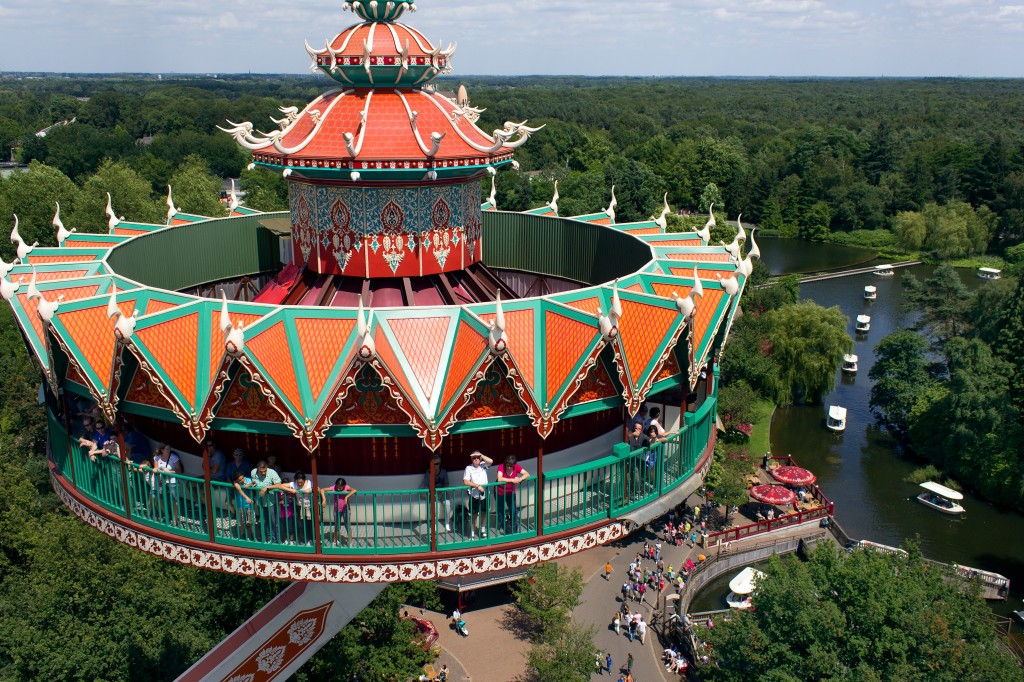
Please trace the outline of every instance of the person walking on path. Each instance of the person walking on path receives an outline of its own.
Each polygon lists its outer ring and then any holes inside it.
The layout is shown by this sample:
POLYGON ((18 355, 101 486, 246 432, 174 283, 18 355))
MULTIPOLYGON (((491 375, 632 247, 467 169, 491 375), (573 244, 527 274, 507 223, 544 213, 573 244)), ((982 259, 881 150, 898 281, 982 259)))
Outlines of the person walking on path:
POLYGON ((628 675, 631 675, 631 673, 634 661, 633 654, 630 652, 627 657, 626 670, 628 675))
POLYGON ((611 566, 610 562, 606 562, 605 567, 605 571, 604 576, 606 581, 610 581, 610 576, 613 570, 612 566, 611 566))
POLYGON ((608 674, 612 676, 613 663, 612 656, 610 652, 606 652, 605 659, 605 663, 608 674))

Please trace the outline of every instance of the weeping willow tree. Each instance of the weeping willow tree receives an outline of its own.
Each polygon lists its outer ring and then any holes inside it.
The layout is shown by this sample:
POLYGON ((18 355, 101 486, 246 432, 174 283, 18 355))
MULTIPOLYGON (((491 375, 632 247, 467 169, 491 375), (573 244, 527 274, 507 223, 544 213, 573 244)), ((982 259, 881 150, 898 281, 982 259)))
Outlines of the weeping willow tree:
POLYGON ((818 403, 834 386, 836 373, 845 355, 853 349, 853 342, 847 331, 848 318, 836 307, 826 309, 812 302, 805 302, 781 307, 768 313, 765 320, 767 328, 767 352, 776 367, 775 379, 772 383, 775 403, 785 405, 797 401, 818 403))

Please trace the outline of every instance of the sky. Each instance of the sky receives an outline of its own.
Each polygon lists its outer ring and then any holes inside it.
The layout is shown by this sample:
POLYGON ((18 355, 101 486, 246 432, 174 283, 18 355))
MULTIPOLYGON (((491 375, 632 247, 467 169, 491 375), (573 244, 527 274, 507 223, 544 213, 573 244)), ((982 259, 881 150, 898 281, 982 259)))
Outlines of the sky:
MULTIPOLYGON (((1024 0, 644 0, 418 0, 418 12, 401 18, 434 40, 457 41, 455 75, 521 75, 542 74, 722 76, 925 76, 1024 77, 1024 0)), ((0 0, 0 71, 198 73, 302 73, 310 64, 302 41, 318 47, 358 19, 342 9, 340 0, 303 0, 299 2, 249 0, 0 0)))

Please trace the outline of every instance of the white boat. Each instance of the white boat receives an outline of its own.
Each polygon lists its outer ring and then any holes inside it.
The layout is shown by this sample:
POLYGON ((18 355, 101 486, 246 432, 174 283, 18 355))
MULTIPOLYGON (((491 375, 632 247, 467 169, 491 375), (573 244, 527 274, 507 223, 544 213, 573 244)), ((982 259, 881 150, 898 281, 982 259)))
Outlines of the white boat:
POLYGON ((877 300, 877 290, 875 286, 871 285, 867 285, 864 289, 864 294, 863 296, 865 300, 877 300))
POLYGON ((1001 279, 1001 270, 985 267, 978 268, 977 277, 988 280, 996 280, 1001 279))
POLYGON ((752 605, 751 599, 751 595, 756 589, 756 583, 764 578, 764 573, 751 567, 747 567, 731 580, 729 584, 730 592, 725 599, 730 608, 741 610, 750 609, 752 605))
POLYGON ((875 266, 874 274, 878 276, 889 277, 894 276, 894 270, 893 266, 888 264, 875 266))
POLYGON ((964 514, 965 510, 958 502, 963 500, 963 495, 959 492, 934 482, 928 481, 919 485, 927 491, 917 496, 917 500, 925 505, 943 513, 954 515, 964 514))
POLYGON ((864 315, 859 315, 856 320, 856 324, 855 328, 857 333, 866 333, 870 331, 870 324, 871 320, 870 316, 864 315))
POLYGON ((887 554, 894 554, 906 557, 908 556, 908 552, 900 548, 890 546, 865 540, 857 541, 856 548, 867 551, 875 551, 887 554))
POLYGON ((829 406, 829 410, 826 424, 827 428, 835 432, 844 432, 846 425, 847 409, 840 406, 829 406))
POLYGON ((844 356, 842 371, 845 373, 856 374, 858 370, 858 361, 859 359, 857 355, 848 355, 850 354, 844 356))

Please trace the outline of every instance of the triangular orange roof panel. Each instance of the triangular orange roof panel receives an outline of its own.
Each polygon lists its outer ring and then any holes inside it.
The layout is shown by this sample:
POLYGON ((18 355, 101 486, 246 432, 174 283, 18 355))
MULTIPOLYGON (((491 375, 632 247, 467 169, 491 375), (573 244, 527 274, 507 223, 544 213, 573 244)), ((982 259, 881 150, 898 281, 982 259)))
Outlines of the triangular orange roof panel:
POLYGON ((687 297, 692 289, 692 286, 685 284, 672 284, 661 282, 651 282, 651 285, 654 290, 656 295, 667 298, 673 298, 672 294, 675 293, 678 297, 683 298, 687 297))
POLYGON ((38 272, 36 274, 37 282, 42 282, 69 279, 87 275, 88 271, 86 270, 64 270, 62 271, 38 272))
POLYGON ((355 320, 343 319, 296 318, 295 324, 311 392, 311 398, 314 403, 318 402, 325 388, 330 375, 338 363, 339 356, 349 339, 356 324, 355 320))
POLYGON ((376 352, 385 368, 393 375, 401 390, 407 398, 407 400, 413 400, 412 388, 407 378, 387 337, 380 328, 378 328, 374 340, 376 352))
POLYGON ((446 345, 448 329, 452 321, 450 316, 402 319, 398 318, 387 321, 393 331, 398 345, 405 356, 424 394, 429 398, 433 397, 434 386, 446 345))
POLYGON ((183 396, 186 406, 195 408, 198 358, 199 313, 195 312, 184 316, 173 318, 159 324, 136 331, 136 335, 158 364, 158 370, 165 374, 183 396))
POLYGON ((630 300, 622 300, 623 315, 618 323, 620 332, 618 339, 623 348, 632 381, 635 385, 640 383, 640 379, 650 363, 659 346, 669 334, 672 327, 680 318, 680 314, 675 307, 667 308, 630 300))
POLYGON ((589 314, 596 314, 597 310, 602 307, 601 298, 595 297, 597 296, 564 303, 568 306, 589 314))
POLYGON ((670 260, 700 262, 729 262, 732 256, 728 253, 699 252, 697 253, 678 253, 668 254, 667 257, 670 260))
MULTIPOLYGON (((532 393, 535 389, 535 351, 534 347, 535 333, 534 314, 533 310, 504 311, 506 322, 506 334, 508 338, 508 350, 521 374, 521 378, 532 393)), ((495 314, 480 315, 482 319, 490 325, 495 321, 495 314)))
MULTIPOLYGON (((106 316, 107 304, 103 303, 93 307, 64 313, 57 312, 57 316, 66 329, 71 340, 80 352, 84 360, 103 383, 102 387, 108 389, 113 366, 116 339, 114 333, 114 322, 106 316)), ((134 298, 127 298, 118 302, 118 306, 124 316, 128 316, 133 312, 136 302, 134 298)))
POLYGON ((246 354, 259 361, 267 375, 277 386, 284 398, 288 400, 295 410, 301 410, 302 405, 293 363, 289 350, 289 345, 283 320, 282 320, 250 339, 246 339, 246 354))
MULTIPOLYGON (((61 289, 53 289, 42 293, 51 301, 60 296, 64 296, 65 302, 96 296, 99 284, 61 289)), ((28 299, 27 293, 18 293, 17 296, 33 328, 40 339, 44 339, 42 321, 38 314, 39 298, 28 299)))
POLYGON ((146 309, 146 314, 150 315, 154 314, 178 307, 182 304, 154 299, 152 299, 146 309))
POLYGON ((546 399, 549 404, 553 403, 559 389, 582 358, 588 347, 600 333, 596 327, 565 316, 547 309, 545 321, 546 326, 547 394, 546 399))
POLYGON ((695 313, 694 326, 694 344, 695 348, 700 346, 703 339, 707 333, 715 312, 721 299, 725 292, 718 289, 706 289, 704 297, 699 299, 695 313))
POLYGON ((482 355, 487 350, 487 339, 464 321, 460 321, 453 352, 448 364, 448 372, 440 405, 443 408, 460 388, 465 379, 476 367, 482 355))

